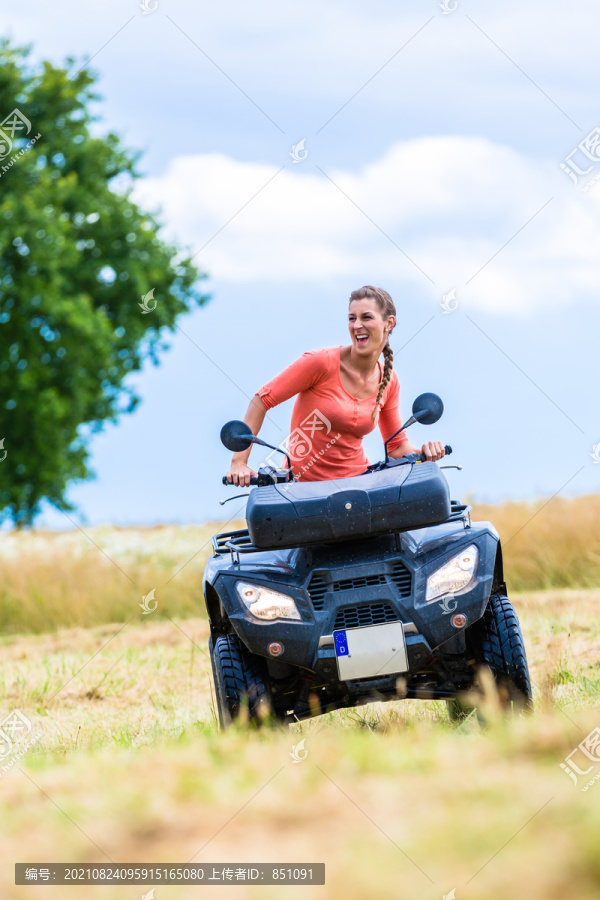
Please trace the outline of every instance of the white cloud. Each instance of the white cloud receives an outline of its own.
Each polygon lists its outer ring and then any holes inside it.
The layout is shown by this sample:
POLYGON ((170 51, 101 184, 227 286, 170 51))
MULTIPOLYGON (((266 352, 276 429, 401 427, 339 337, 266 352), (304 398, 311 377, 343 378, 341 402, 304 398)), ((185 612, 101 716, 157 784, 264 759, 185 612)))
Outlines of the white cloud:
POLYGON ((332 167, 324 176, 310 156, 305 162, 278 172, 275 166, 242 161, 215 153, 174 158, 165 174, 138 182, 135 198, 151 210, 161 206, 167 236, 199 251, 195 261, 217 281, 238 283, 303 281, 314 286, 320 279, 358 277, 370 270, 376 283, 401 279, 412 288, 434 297, 454 286, 465 306, 515 314, 583 299, 600 289, 599 185, 586 194, 576 190, 554 162, 538 163, 481 138, 439 137, 395 143, 383 157, 354 172, 332 167), (414 260, 414 266, 394 244, 414 260))

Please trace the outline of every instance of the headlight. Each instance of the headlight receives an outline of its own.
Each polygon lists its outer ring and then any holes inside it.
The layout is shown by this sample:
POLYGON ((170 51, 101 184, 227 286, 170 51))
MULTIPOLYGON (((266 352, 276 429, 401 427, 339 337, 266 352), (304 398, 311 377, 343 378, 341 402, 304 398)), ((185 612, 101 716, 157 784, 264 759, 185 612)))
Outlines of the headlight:
POLYGON ((450 593, 454 594, 460 592, 471 582, 477 566, 478 558, 478 548, 474 545, 470 545, 429 576, 427 583, 425 603, 430 603, 438 597, 450 593))
POLYGON ((238 594, 251 614, 255 617, 262 620, 289 619, 302 620, 294 601, 291 597, 260 585, 254 585, 242 582, 237 582, 236 587, 238 594))

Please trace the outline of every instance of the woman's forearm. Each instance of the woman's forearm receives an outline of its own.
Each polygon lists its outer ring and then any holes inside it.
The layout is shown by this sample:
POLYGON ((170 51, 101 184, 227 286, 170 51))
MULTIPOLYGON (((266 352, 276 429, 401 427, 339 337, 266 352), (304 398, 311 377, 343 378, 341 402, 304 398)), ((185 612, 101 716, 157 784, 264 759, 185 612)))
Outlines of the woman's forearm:
POLYGON ((394 450, 389 452, 389 457, 396 459, 402 458, 404 456, 411 453, 420 453, 422 449, 415 447, 408 439, 400 443, 401 444, 394 450))
MULTIPOLYGON (((258 435, 264 421, 266 410, 263 403, 258 394, 254 394, 243 420, 255 436, 258 435)), ((247 450, 234 453, 233 455, 232 462, 241 462, 246 464, 252 449, 252 444, 247 450)))

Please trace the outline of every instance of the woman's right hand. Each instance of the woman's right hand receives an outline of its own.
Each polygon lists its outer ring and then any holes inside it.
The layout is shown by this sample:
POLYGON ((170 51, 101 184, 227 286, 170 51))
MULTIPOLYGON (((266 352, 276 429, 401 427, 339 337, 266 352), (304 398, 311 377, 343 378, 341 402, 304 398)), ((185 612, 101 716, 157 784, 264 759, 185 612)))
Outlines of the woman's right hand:
POLYGON ((257 473, 249 467, 246 463, 233 460, 229 470, 226 475, 227 481, 241 487, 248 487, 250 484, 250 477, 257 477, 257 473))

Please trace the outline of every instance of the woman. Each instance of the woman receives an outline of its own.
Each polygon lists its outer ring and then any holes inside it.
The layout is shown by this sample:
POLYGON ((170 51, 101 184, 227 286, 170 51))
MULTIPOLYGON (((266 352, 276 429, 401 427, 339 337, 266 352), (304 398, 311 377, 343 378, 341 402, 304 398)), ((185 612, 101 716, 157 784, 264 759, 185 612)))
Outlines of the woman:
MULTIPOLYGON (((297 395, 292 415, 291 434, 284 446, 290 456, 294 475, 300 481, 328 480, 355 476, 364 472, 369 463, 362 446, 362 439, 378 425, 384 442, 402 426, 399 410, 399 380, 393 368, 393 352, 388 338, 396 324, 396 310, 390 295, 380 288, 365 286, 350 294, 348 321, 351 344, 306 352, 279 375, 265 385, 254 395, 244 419, 253 434, 258 435, 268 409, 297 395), (379 357, 383 353, 385 362, 382 368, 379 357)), ((389 457, 398 458, 414 452, 423 452, 428 460, 438 460, 444 456, 444 446, 438 441, 427 442, 420 448, 413 446, 402 430, 388 445, 389 457)), ((227 476, 229 483, 247 487, 256 473, 247 465, 250 449, 234 454, 227 476)))

